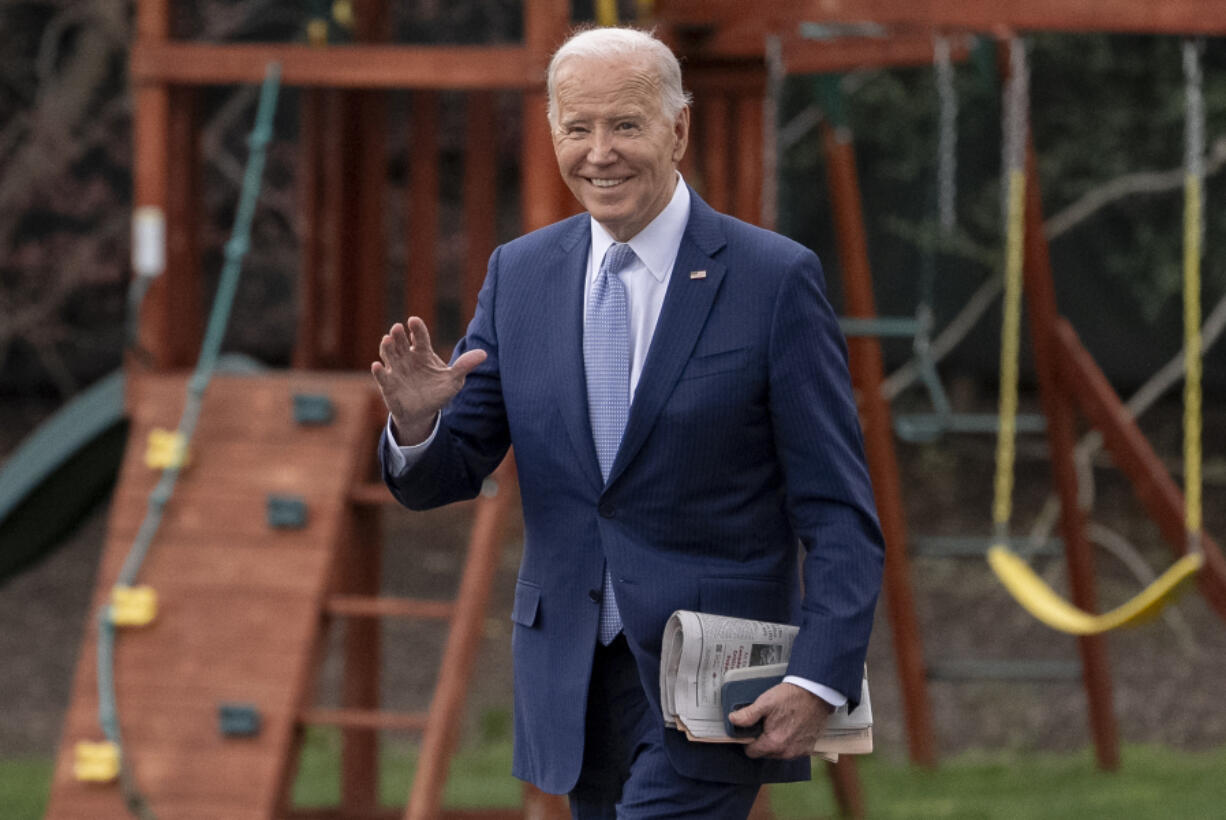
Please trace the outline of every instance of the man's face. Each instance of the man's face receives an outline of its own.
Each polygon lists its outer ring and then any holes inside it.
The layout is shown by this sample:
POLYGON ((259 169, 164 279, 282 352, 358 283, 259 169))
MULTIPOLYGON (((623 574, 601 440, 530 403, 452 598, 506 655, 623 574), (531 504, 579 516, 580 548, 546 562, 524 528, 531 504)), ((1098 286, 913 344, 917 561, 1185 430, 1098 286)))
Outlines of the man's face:
POLYGON ((684 107, 674 120, 666 118, 661 109, 660 83, 644 58, 633 56, 604 59, 573 57, 560 64, 555 77, 556 124, 553 129, 553 143, 560 171, 570 190, 595 219, 618 241, 628 241, 656 217, 669 202, 676 183, 676 170, 688 140, 689 110, 684 107))

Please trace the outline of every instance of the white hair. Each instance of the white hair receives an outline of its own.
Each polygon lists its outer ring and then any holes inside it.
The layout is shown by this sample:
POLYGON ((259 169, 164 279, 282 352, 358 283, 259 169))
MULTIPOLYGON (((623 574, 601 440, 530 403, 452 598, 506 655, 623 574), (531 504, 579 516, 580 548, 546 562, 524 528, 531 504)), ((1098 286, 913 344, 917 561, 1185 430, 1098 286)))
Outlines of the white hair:
POLYGON ((562 62, 570 58, 587 58, 606 59, 619 56, 643 56, 649 60, 660 85, 662 113, 670 120, 675 118, 683 108, 691 104, 692 96, 683 89, 679 62, 669 47, 645 30, 628 27, 596 27, 583 30, 571 36, 552 56, 547 72, 548 116, 551 125, 557 124, 556 76, 562 62))

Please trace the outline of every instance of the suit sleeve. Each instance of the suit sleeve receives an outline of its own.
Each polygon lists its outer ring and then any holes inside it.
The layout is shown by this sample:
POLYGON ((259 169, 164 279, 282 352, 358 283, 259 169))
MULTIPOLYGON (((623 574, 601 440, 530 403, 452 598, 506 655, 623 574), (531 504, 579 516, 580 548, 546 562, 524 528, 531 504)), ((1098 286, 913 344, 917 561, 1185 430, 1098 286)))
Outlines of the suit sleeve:
POLYGON ((471 348, 486 350, 487 359, 469 374, 461 390, 442 411, 434 439, 409 468, 399 475, 389 469, 387 429, 383 432, 379 444, 379 455, 384 481, 397 499, 410 509, 426 509, 475 497, 480 491, 484 480, 501 462, 509 447, 510 440, 500 379, 495 306, 501 248, 491 256, 486 279, 479 294, 477 308, 464 337, 454 349, 452 361, 471 348))
POLYGON ((858 702, 864 661, 881 581, 884 551, 847 364, 846 347, 825 293, 818 257, 806 250, 791 262, 777 296, 773 313, 769 350, 771 416, 777 454, 785 476, 787 509, 792 528, 804 548, 801 622, 788 673, 823 683, 846 695, 853 706, 858 702))

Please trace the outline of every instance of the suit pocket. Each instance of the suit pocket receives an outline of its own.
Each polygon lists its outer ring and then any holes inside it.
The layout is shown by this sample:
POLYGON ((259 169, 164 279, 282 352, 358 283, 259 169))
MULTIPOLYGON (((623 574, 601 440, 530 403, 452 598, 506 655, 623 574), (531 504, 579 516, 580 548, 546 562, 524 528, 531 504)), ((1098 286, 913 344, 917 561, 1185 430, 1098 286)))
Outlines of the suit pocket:
POLYGON ((688 362, 680 377, 681 380, 700 378, 742 369, 749 360, 750 348, 746 346, 738 348, 693 356, 688 362))
POLYGON ((538 615, 541 591, 539 585, 522 580, 517 580, 513 607, 510 618, 513 622, 525 627, 531 627, 535 625, 538 615))
POLYGON ((701 611, 705 613, 778 622, 787 622, 789 615, 789 597, 787 584, 777 579, 761 577, 707 577, 700 579, 700 591, 701 611))

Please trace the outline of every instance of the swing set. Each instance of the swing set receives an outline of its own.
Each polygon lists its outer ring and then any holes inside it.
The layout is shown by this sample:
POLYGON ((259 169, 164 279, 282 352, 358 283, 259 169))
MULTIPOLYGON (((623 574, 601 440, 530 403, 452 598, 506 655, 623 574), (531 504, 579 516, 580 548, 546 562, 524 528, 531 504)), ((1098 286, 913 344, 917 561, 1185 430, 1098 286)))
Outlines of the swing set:
POLYGON ((1157 615, 1204 565, 1205 558, 1201 541, 1201 385, 1200 280, 1204 136, 1204 120, 1198 45, 1186 40, 1182 48, 1187 90, 1183 272, 1185 385, 1184 444, 1186 553, 1131 599, 1104 613, 1090 613, 1061 597, 1006 545, 1011 515, 1017 408, 1017 391, 1022 283, 1025 185, 1024 146, 1028 100, 1027 66, 1024 45, 1015 38, 1010 43, 1011 75, 1006 95, 1006 125, 1007 189, 1005 289, 1001 352, 998 435, 993 510, 995 543, 988 549, 987 560, 1002 584, 1024 609, 1049 627, 1073 635, 1092 635, 1145 622, 1157 615))

